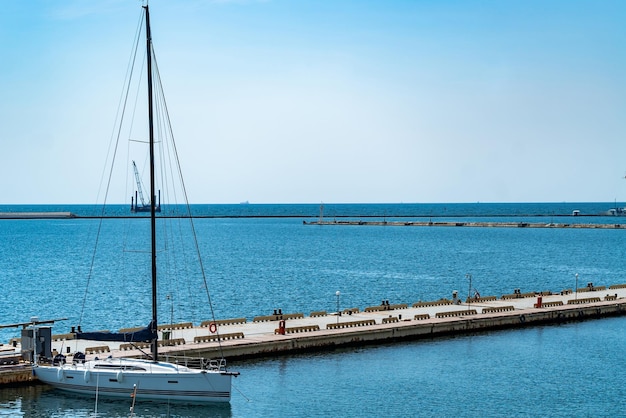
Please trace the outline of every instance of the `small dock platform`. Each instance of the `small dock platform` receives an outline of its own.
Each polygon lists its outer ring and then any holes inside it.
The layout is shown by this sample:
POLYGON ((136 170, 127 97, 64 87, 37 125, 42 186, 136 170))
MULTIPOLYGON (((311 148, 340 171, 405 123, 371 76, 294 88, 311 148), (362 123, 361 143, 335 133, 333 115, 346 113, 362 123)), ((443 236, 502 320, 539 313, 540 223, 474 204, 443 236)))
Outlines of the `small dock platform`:
POLYGON ((26 363, 21 362, 21 358, 20 353, 10 346, 2 345, 0 348, 0 387, 7 386, 18 386, 32 383, 34 379, 30 365, 26 363))
POLYGON ((21 363, 18 365, 12 366, 0 365, 0 387, 9 387, 29 385, 36 383, 36 378, 33 374, 31 366, 25 363, 21 363))

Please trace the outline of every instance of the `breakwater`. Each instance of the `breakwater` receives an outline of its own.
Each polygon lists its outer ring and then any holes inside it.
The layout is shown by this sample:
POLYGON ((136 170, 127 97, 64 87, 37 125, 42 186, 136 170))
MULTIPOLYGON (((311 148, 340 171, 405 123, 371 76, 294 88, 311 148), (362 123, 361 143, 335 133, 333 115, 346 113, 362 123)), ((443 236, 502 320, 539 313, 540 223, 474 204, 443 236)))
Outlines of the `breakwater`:
POLYGON ((626 229, 626 224, 586 223, 554 223, 550 222, 546 223, 538 222, 478 222, 472 221, 468 222, 460 221, 376 221, 350 220, 333 220, 331 221, 303 221, 303 225, 336 226, 394 226, 437 227, 495 227, 518 228, 559 228, 594 229, 626 229))
POLYGON ((0 212, 0 219, 67 219, 76 218, 75 214, 71 212, 50 212, 47 211, 43 212, 0 212))

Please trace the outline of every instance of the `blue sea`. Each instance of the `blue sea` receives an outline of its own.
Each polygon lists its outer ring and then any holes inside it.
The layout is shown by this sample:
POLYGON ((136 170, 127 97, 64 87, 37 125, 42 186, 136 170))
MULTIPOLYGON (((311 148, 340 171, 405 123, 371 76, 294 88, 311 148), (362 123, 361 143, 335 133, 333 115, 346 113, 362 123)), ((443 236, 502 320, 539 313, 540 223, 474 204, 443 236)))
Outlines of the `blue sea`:
MULTIPOLYGON (((468 272, 472 278, 471 286, 484 295, 500 296, 519 287, 523 292, 566 289, 592 282, 599 285, 626 283, 626 231, 621 229, 509 228, 307 225, 302 222, 320 218, 320 204, 298 205, 193 205, 192 209, 213 312, 193 271, 182 285, 165 278, 159 283, 160 322, 200 322, 214 315, 218 318, 248 317, 270 314, 274 309, 301 313, 377 305, 384 299, 397 304, 450 297, 455 290, 464 295, 469 291, 468 272)), ((524 329, 501 331, 274 358, 231 362, 231 367, 242 373, 234 382, 232 401, 229 406, 192 406, 143 402, 135 407, 136 417, 353 417, 372 416, 519 417, 622 416, 624 407, 622 385, 626 370, 623 353, 626 348, 626 318, 611 318, 524 329)), ((77 218, 65 219, 0 220, 0 323, 27 322, 32 315, 44 319, 69 318, 56 324, 53 333, 64 333, 79 322, 84 329, 114 329, 147 324, 150 317, 144 242, 147 219, 132 219, 126 206, 114 205, 104 209, 83 205, 0 205, 0 212, 73 212, 77 218), (102 238, 96 254, 92 249, 97 230, 125 239, 121 252, 111 239, 102 238), (92 260, 96 258, 97 275, 88 274, 92 260)), ((579 223, 622 223, 626 218, 601 215, 616 203, 565 203, 323 204, 324 219, 493 220, 564 224, 579 223), (570 216, 577 209, 582 216, 570 216)), ((130 402, 85 399, 40 386, 0 390, 0 416, 49 417, 129 417, 130 402)), ((19 335, 19 328, 0 329, 0 343, 19 335)), ((176 208, 164 208, 162 215, 176 214, 176 208)))

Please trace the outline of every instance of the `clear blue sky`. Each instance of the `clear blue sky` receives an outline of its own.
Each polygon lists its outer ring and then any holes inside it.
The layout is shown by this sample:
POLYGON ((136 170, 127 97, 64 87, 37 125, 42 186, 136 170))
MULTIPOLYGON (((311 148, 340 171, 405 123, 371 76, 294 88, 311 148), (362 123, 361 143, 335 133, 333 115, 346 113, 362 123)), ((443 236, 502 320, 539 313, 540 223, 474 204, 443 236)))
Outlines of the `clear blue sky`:
MULTIPOLYGON (((626 12, 626 1, 530 0, 475 1, 417 0, 219 0, 150 1, 154 43, 191 201, 197 203, 403 202, 626 201, 626 12)), ((138 0, 61 1, 3 0, 0 15, 0 203, 95 203, 141 6, 138 0)), ((124 204, 125 195, 113 199, 124 204)))

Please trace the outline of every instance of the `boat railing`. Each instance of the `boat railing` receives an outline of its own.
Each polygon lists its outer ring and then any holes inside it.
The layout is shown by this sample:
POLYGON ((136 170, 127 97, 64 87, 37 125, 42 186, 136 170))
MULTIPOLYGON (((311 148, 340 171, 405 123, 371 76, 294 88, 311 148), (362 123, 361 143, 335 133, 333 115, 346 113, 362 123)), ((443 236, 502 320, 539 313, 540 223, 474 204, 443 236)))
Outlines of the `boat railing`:
POLYGON ((213 359, 206 359, 203 369, 217 371, 226 371, 226 360, 224 359, 215 360, 213 359))
POLYGON ((224 359, 214 360, 216 359, 209 359, 198 357, 181 356, 177 356, 165 355, 165 361, 171 363, 185 366, 186 367, 194 369, 206 370, 215 371, 226 371, 226 360, 224 359))

